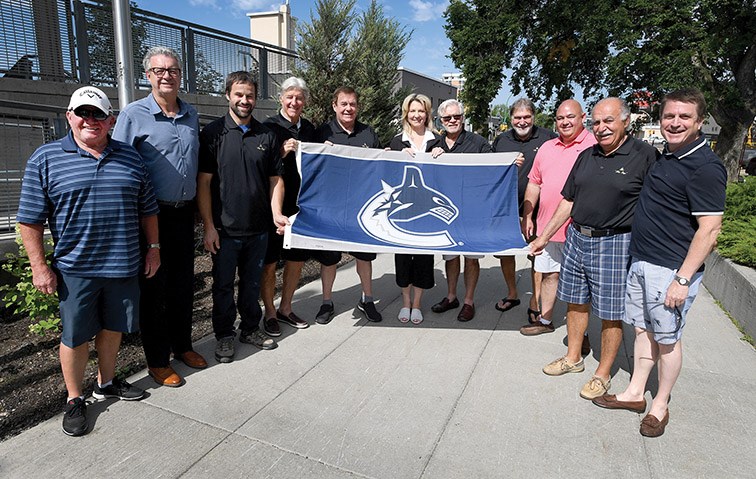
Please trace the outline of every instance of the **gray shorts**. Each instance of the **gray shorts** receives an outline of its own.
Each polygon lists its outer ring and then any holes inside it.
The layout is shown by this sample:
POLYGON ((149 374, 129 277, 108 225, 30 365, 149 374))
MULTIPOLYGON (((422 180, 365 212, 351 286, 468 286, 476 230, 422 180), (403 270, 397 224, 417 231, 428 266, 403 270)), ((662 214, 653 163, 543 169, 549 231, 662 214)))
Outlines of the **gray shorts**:
POLYGON ((702 279, 702 273, 696 273, 691 279, 688 291, 688 296, 681 307, 669 308, 664 304, 667 291, 674 278, 676 271, 665 267, 656 265, 643 261, 633 260, 627 278, 627 289, 625 309, 626 314, 624 321, 629 324, 652 333, 655 341, 661 344, 674 344, 680 340, 686 321, 687 313, 695 298, 702 279))
POLYGON ((111 331, 126 333, 137 331, 139 323, 139 282, 137 276, 125 278, 84 278, 72 276, 58 271, 58 294, 62 327, 61 342, 72 349, 87 342, 103 329, 111 331))

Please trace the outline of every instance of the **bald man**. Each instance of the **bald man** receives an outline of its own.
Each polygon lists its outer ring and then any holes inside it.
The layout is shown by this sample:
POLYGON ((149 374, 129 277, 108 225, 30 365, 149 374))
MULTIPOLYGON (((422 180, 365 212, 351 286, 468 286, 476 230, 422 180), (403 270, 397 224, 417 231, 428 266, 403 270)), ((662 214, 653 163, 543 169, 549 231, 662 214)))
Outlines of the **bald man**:
POLYGON ((626 284, 629 261, 628 251, 633 214, 647 171, 659 155, 659 151, 649 145, 628 135, 630 124, 630 112, 625 102, 618 98, 611 97, 599 101, 592 112, 592 128, 597 144, 580 154, 566 181, 561 193, 563 197, 551 219, 540 234, 531 244, 531 252, 535 255, 541 254, 549 241, 571 217, 572 225, 568 228, 556 297, 568 303, 567 316, 568 350, 566 355, 551 362, 542 369, 545 374, 554 376, 585 371, 584 362, 581 356, 581 348, 591 312, 602 320, 601 353, 598 367, 592 377, 581 390, 580 396, 589 400, 605 394, 610 388, 611 370, 622 340, 626 284))
MULTIPOLYGON (((596 144, 596 139, 584 126, 586 115, 577 101, 570 99, 561 103, 556 112, 556 126, 559 137, 544 143, 538 151, 531 169, 524 199, 522 226, 523 235, 527 238, 537 235, 537 225, 542 225, 541 230, 550 221, 562 199, 561 191, 580 153, 596 144), (540 201, 540 206, 537 212, 537 222, 533 218, 535 207, 540 201)), ((541 305, 534 317, 529 317, 529 323, 520 329, 521 335, 532 336, 554 332, 552 317, 567 230, 569 223, 565 223, 552 237, 541 254, 535 257, 534 270, 542 275, 541 293, 540 297, 541 305)), ((590 347, 586 335, 580 354, 588 354, 590 347)))

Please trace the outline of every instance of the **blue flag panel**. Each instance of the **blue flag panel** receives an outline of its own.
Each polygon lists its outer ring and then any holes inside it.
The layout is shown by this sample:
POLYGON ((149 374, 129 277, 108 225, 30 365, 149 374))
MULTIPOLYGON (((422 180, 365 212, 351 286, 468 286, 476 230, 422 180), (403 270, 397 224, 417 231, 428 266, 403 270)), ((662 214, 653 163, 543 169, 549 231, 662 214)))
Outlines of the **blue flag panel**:
POLYGON ((476 254, 521 253, 526 244, 521 234, 518 214, 516 153, 460 154, 445 153, 434 159, 427 153, 418 154, 414 158, 403 152, 320 144, 301 143, 296 158, 302 180, 298 203, 300 212, 292 217, 292 224, 286 231, 284 247, 364 252, 476 254))

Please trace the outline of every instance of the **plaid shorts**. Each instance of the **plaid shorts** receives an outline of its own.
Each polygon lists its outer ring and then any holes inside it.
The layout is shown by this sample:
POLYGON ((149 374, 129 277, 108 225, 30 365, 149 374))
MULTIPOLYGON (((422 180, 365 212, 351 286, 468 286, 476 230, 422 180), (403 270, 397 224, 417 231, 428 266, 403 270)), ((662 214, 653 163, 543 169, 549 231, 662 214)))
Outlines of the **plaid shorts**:
POLYGON ((686 316, 697 294, 703 275, 700 271, 692 276, 688 291, 688 296, 682 306, 671 309, 665 306, 666 293, 677 271, 665 267, 633 259, 627 280, 626 315, 624 321, 631 325, 649 332, 653 333, 654 341, 661 344, 673 344, 680 341, 686 322, 686 316))
POLYGON ((631 233, 626 233, 610 236, 593 238, 579 233, 574 227, 569 227, 565 244, 564 257, 560 273, 557 295, 560 300, 568 303, 579 304, 591 303, 593 313, 600 318, 606 320, 623 320, 625 315, 625 300, 626 284, 630 258, 628 252, 631 233))

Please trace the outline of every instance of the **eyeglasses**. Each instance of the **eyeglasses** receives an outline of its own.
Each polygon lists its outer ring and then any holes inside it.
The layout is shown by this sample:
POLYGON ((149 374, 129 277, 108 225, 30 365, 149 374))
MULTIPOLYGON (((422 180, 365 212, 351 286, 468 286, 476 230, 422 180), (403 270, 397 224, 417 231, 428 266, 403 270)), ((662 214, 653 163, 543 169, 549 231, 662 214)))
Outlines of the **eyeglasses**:
POLYGON ((167 72, 170 76, 175 77, 179 76, 182 71, 178 68, 166 68, 155 67, 147 69, 155 75, 159 77, 163 76, 167 72))
POLYGON ((73 110, 74 115, 83 119, 89 119, 91 118, 98 121, 102 121, 108 118, 109 115, 102 111, 98 109, 91 109, 84 107, 79 107, 73 110))
POLYGON ((443 122, 447 122, 451 120, 452 118, 457 121, 462 120, 460 119, 464 116, 461 114, 454 114, 456 115, 442 116, 440 117, 442 121, 443 122))

